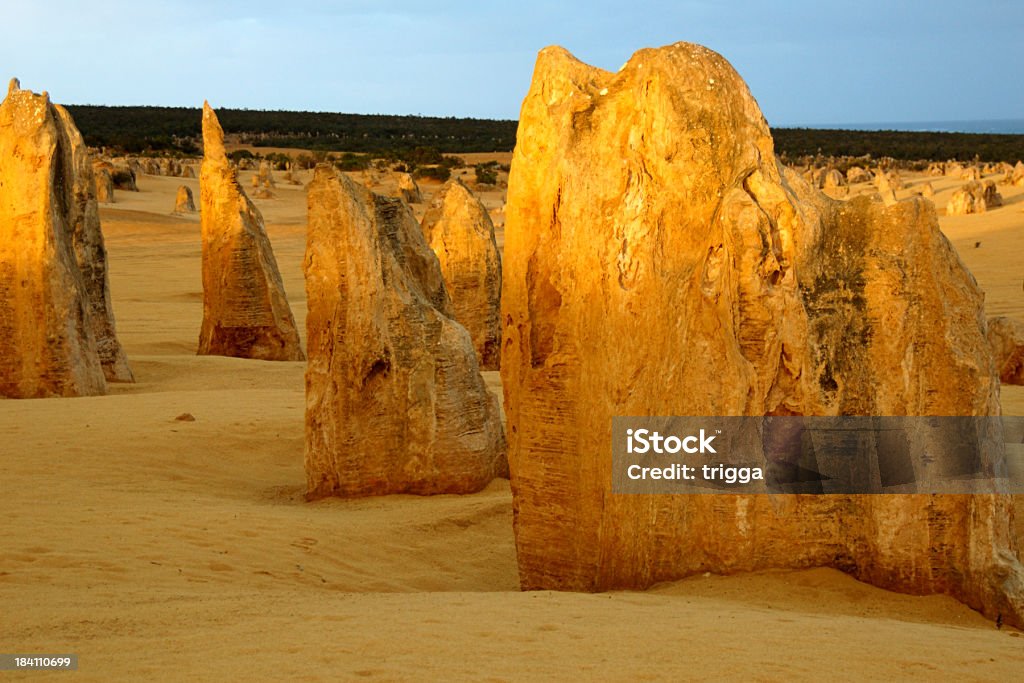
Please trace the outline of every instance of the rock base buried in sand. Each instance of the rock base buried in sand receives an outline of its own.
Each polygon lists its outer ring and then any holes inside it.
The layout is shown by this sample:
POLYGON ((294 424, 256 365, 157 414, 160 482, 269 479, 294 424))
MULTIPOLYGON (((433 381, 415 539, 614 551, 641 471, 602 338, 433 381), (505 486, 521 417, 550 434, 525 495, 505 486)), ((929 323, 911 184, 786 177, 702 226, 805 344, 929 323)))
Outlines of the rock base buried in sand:
POLYGON ((827 198, 776 161, 770 130, 742 79, 722 57, 698 45, 679 44, 637 52, 616 74, 585 65, 560 48, 542 50, 521 114, 509 186, 503 273, 503 378, 520 576, 524 589, 600 590, 643 587, 704 571, 727 572, 831 565, 878 586, 908 593, 949 593, 989 616, 1024 624, 1024 575, 1010 534, 1013 500, 999 495, 771 496, 741 495, 611 495, 611 428, 614 415, 998 415, 998 382, 985 334, 982 293, 940 231, 932 203, 916 196, 889 206, 864 196, 844 202, 827 198))
POLYGON ((261 214, 245 194, 238 182, 236 172, 230 165, 223 146, 223 132, 212 108, 204 102, 203 122, 204 154, 200 181, 204 314, 199 342, 198 355, 218 355, 267 360, 295 361, 304 359, 301 343, 261 214))
POLYGON ((437 262, 404 200, 377 196, 323 164, 308 187, 309 219, 305 268, 308 307, 307 328, 309 360, 306 377, 306 468, 309 497, 478 492, 495 477, 506 475, 505 442, 497 400, 484 386, 469 333, 451 318, 451 306, 437 262))

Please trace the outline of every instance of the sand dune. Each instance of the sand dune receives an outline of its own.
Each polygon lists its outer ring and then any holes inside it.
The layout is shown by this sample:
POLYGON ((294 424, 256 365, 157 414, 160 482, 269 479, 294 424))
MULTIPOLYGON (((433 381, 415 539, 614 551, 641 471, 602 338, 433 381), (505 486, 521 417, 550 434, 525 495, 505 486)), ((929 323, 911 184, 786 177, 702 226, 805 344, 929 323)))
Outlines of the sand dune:
MULTIPOLYGON (((896 595, 857 582, 834 570, 696 577, 641 593, 569 594, 518 592, 509 486, 500 480, 478 495, 303 501, 303 364, 194 356, 202 313, 198 217, 171 215, 178 185, 199 189, 196 180, 143 176, 139 193, 116 192, 117 203, 102 208, 118 330, 139 383, 113 386, 108 397, 2 402, 0 421, 4 467, 0 488, 0 652, 79 653, 77 680, 296 680, 405 679, 552 680, 574 677, 605 680, 837 678, 1015 680, 1024 669, 1024 636, 1012 629, 1001 629, 950 598, 896 595)), ((1007 205, 979 216, 941 217, 942 226, 986 292, 988 314, 1024 316, 1024 274, 1017 263, 1024 240, 1024 188, 1001 188, 1007 205)), ((279 183, 275 199, 255 200, 264 215, 298 327, 304 332, 306 309, 301 263, 304 248, 305 200, 303 189, 279 183)), ((1004 412, 1024 415, 1024 388, 1005 387, 1004 412)), ((69 673, 3 673, 4 680, 63 680, 69 673)), ((939 208, 962 182, 932 178, 939 208)), ((483 196, 489 208, 502 206, 500 190, 483 196)), ((489 388, 500 393, 498 373, 485 373, 489 388)), ((904 197, 926 178, 912 175, 904 197)), ((423 183, 427 195, 439 186, 423 183)))

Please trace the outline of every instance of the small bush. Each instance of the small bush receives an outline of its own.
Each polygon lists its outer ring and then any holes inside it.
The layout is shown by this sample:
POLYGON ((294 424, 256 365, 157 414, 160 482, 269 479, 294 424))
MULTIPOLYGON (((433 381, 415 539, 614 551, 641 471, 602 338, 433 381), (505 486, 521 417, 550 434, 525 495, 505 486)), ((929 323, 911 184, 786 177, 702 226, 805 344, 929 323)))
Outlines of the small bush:
POLYGON ((361 155, 348 152, 342 154, 340 159, 335 162, 335 166, 342 171, 360 171, 368 169, 371 163, 370 155, 361 155))
POLYGON ((485 184, 492 185, 496 184, 498 180, 498 176, 494 166, 490 164, 478 164, 474 167, 476 178, 476 182, 479 184, 485 184))
POLYGON ((413 174, 414 178, 428 178, 444 182, 448 180, 451 176, 451 169, 445 166, 426 166, 417 169, 413 174))
POLYGON ((308 170, 315 167, 317 163, 317 159, 311 154, 304 153, 298 155, 295 161, 295 165, 299 168, 308 170))
POLYGON ((273 170, 287 170, 288 166, 291 161, 290 157, 282 153, 270 153, 264 158, 271 163, 273 170))

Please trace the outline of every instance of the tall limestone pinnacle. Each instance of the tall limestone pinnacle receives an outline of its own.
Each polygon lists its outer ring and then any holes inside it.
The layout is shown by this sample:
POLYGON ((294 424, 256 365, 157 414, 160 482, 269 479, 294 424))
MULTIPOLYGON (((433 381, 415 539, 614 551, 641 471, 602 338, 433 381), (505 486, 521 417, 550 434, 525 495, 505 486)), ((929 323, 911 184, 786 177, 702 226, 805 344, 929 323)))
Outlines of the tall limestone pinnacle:
POLYGON ((644 586, 704 571, 723 573, 779 567, 835 566, 873 584, 909 593, 949 593, 985 613, 1024 626, 1024 576, 1010 529, 1014 500, 999 495, 662 495, 612 495, 611 428, 614 415, 998 415, 998 380, 986 338, 981 291, 939 229, 933 205, 920 197, 887 204, 864 196, 845 203, 828 198, 776 162, 770 130, 742 79, 721 56, 701 46, 681 43, 638 52, 615 74, 585 65, 559 47, 542 50, 522 109, 509 184, 502 290, 503 349, 501 361, 521 584, 528 589, 600 590, 644 586))
POLYGON ((262 216, 243 191, 224 150, 224 134, 215 113, 208 103, 204 101, 203 120, 204 158, 201 169, 200 182, 204 314, 198 348, 199 355, 219 355, 268 360, 301 360, 305 358, 293 316, 286 297, 281 277, 265 228, 262 216))
POLYGON ((499 367, 501 338, 500 317, 501 262, 495 239, 494 227, 485 207, 457 178, 447 182, 431 203, 422 220, 422 227, 428 243, 438 257, 446 285, 451 298, 456 320, 470 332, 481 368, 485 370, 495 370, 499 367))
POLYGON ((451 318, 451 306, 438 263, 407 204, 401 199, 377 196, 330 167, 321 164, 307 190, 309 221, 304 265, 308 303, 307 328, 309 359, 306 376, 306 466, 309 497, 457 493, 477 492, 498 476, 507 476, 506 446, 497 399, 485 388, 468 331, 451 318))
POLYGON ((97 206, 91 158, 67 110, 50 102, 48 94, 21 90, 18 80, 13 78, 0 111, 0 301, 0 395, 15 397, 72 396, 104 394, 107 381, 132 381, 132 374, 117 336, 110 298, 105 249, 97 206))

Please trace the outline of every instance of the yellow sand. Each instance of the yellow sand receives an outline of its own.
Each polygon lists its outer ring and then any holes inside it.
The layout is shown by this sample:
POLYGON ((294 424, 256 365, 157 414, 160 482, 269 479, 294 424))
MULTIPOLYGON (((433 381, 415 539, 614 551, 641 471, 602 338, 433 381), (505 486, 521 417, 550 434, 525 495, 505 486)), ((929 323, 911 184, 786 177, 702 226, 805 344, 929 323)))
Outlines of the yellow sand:
MULTIPOLYGON (((643 592, 592 595, 518 592, 509 486, 500 480, 478 495, 303 502, 303 365, 193 356, 202 314, 198 217, 171 217, 176 187, 189 184, 198 198, 198 181, 144 176, 138 193, 116 192, 117 203, 102 209, 118 328, 138 381, 97 399, 0 401, 0 653, 78 653, 79 673, 0 673, 0 680, 350 680, 354 679, 615 680, 886 678, 1016 680, 1024 669, 1024 636, 987 621, 950 598, 901 596, 861 584, 834 570, 698 577, 643 592)), ((981 216, 941 218, 944 228, 988 293, 989 312, 1023 316, 1024 190, 1004 191, 1009 205, 981 216)), ((303 188, 286 186, 279 175, 276 199, 260 200, 298 325, 304 329, 305 299, 301 270, 305 213, 303 188)), ((1024 414, 1024 389, 1004 389, 1006 412, 1024 414)), ((960 182, 933 178, 940 207, 960 182)), ((501 212, 502 190, 486 194, 487 207, 501 212)), ((489 386, 500 391, 497 373, 487 373, 489 386)))

